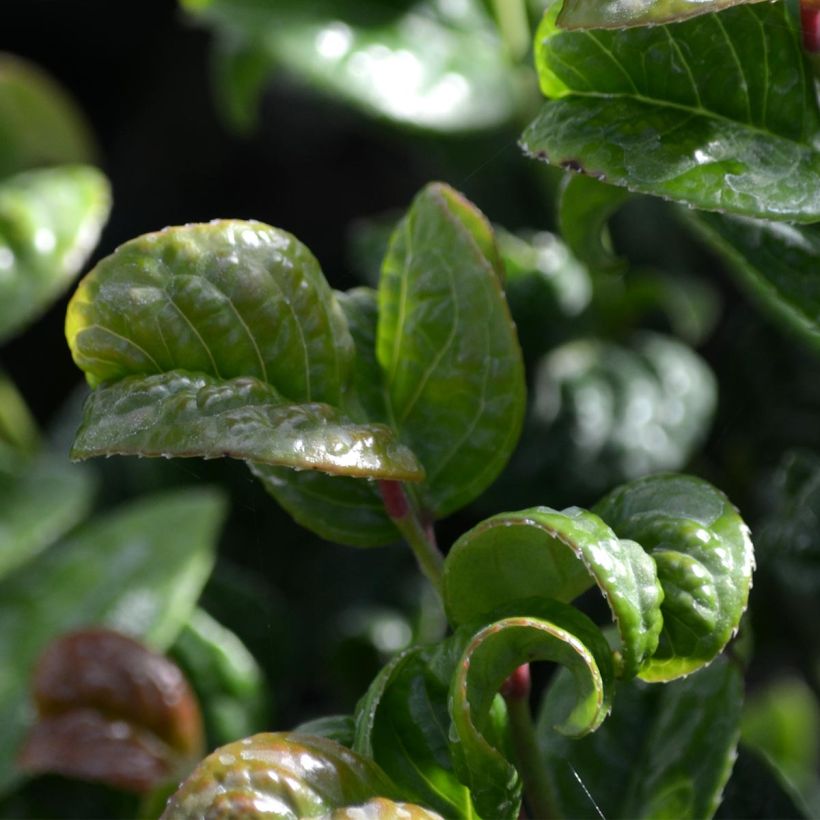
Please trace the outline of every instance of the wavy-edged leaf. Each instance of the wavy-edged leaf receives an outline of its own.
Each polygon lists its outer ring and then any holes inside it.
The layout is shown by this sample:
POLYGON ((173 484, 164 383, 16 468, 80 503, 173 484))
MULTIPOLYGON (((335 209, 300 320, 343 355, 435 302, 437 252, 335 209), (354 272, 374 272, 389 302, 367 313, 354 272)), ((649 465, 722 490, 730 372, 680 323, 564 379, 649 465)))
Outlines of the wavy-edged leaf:
POLYGON ((186 674, 198 697, 210 746, 226 743, 250 735, 254 729, 267 724, 270 698, 266 687, 263 673, 253 656, 235 633, 229 630, 200 608, 196 608, 171 647, 170 654, 186 674))
POLYGON ((67 463, 63 457, 44 455, 27 464, 18 472, 6 473, 0 470, 0 578, 29 561, 84 519, 91 507, 95 486, 92 476, 87 470, 67 463))
POLYGON ((561 235, 574 255, 582 262, 594 270, 621 272, 625 266, 625 262, 614 255, 606 222, 628 198, 630 194, 623 189, 600 182, 592 177, 581 174, 566 174, 559 192, 558 215, 561 235))
POLYGON ((37 66, 14 55, 0 53, 0 178, 22 171, 48 165, 93 162, 95 150, 91 136, 80 112, 62 88, 37 66))
MULTIPOLYGON (((375 798, 399 799, 395 788, 373 762, 326 738, 292 733, 262 733, 221 747, 205 758, 171 798, 162 816, 163 820, 181 820, 196 816, 239 816, 252 819, 275 816, 284 817, 345 817, 336 811, 359 806, 375 798)), ((435 817, 431 812, 415 816, 435 817)), ((392 816, 387 812, 373 816, 392 816)))
POLYGON ((354 749, 359 753, 374 760, 409 798, 429 806, 449 817, 474 818, 475 812, 469 791, 456 774, 450 751, 448 699, 450 683, 464 641, 457 636, 433 648, 412 648, 393 659, 376 677, 357 707, 354 749))
POLYGON ((620 0, 564 0, 558 19, 558 26, 567 29, 623 28, 633 26, 646 26, 679 21, 706 13, 718 12, 727 8, 744 3, 757 2, 762 0, 697 0, 633 0, 627 4, 620 0))
POLYGON ((575 818, 672 818, 709 818, 714 814, 734 763, 743 693, 742 673, 736 665, 722 658, 689 678, 658 688, 634 680, 621 686, 615 696, 611 717, 597 732, 579 740, 567 740, 549 729, 575 695, 576 682, 561 670, 544 697, 538 721, 539 742, 546 758, 546 771, 560 815, 575 818))
POLYGON ((820 279, 817 275, 816 261, 820 254, 820 230, 815 226, 789 225, 720 214, 692 213, 686 219, 729 263, 742 286, 777 319, 816 346, 820 346, 820 279))
POLYGON ((529 154, 636 192, 664 197, 699 208, 769 219, 802 222, 820 221, 820 156, 814 145, 820 122, 813 81, 801 51, 799 27, 783 2, 742 6, 671 25, 612 31, 559 31, 554 24, 555 12, 547 14, 536 38, 536 58, 543 92, 551 99, 524 133, 521 144, 529 154))
POLYGON ((484 521, 459 538, 445 560, 443 594, 449 618, 453 623, 463 624, 481 617, 501 607, 514 607, 514 601, 529 598, 548 599, 568 602, 596 583, 610 606, 621 637, 624 676, 633 677, 656 650, 662 623, 660 607, 663 598, 653 560, 634 541, 622 540, 596 515, 578 508, 570 508, 559 512, 546 507, 538 507, 518 512, 502 513, 484 521))
POLYGON ((37 316, 59 296, 78 272, 97 243, 110 209, 110 186, 101 172, 89 166, 78 165, 28 171, 0 181, 0 340, 8 338, 37 316))
POLYGON ((377 356, 384 373, 390 421, 404 442, 413 449, 426 470, 425 499, 436 515, 441 517, 463 506, 483 491, 501 471, 518 439, 526 399, 522 356, 502 288, 503 269, 490 226, 478 210, 448 186, 438 183, 423 188, 394 234, 381 272, 377 356))
POLYGON ((223 498, 212 490, 179 491, 138 501, 86 526, 0 582, 0 669, 0 717, 4 730, 0 736, 0 792, 9 787, 16 777, 13 764, 28 717, 25 710, 26 687, 37 654, 58 634, 80 625, 101 624, 135 636, 158 650, 167 649, 189 617, 213 564, 216 537, 224 512, 223 498))
POLYGON ((639 676, 648 681, 665 681, 689 674, 712 661, 735 633, 747 604, 751 585, 754 556, 748 528, 725 495, 705 481, 692 476, 665 474, 640 479, 615 489, 594 507, 595 512, 620 536, 638 541, 655 561, 664 595, 662 607, 663 627, 657 652, 641 671, 639 676))
POLYGON ((535 375, 532 404, 521 447, 514 463, 531 484, 557 483, 564 494, 599 493, 618 483, 661 470, 682 469, 707 433, 717 401, 717 381, 706 363, 691 349, 672 338, 644 332, 633 338, 629 346, 592 339, 578 339, 559 347, 539 362, 535 375))
POLYGON ((508 121, 516 110, 520 96, 516 78, 493 24, 479 2, 471 1, 451 5, 419 0, 394 4, 321 1, 307 5, 297 0, 273 5, 252 0, 182 0, 188 11, 216 28, 229 45, 231 60, 219 76, 221 97, 230 101, 230 112, 244 124, 251 120, 262 71, 272 74, 279 65, 317 89, 354 105, 365 112, 401 125, 441 132, 471 131, 496 127, 508 121))
POLYGON ((269 383, 291 401, 321 401, 339 405, 347 381, 354 351, 344 316, 312 253, 290 233, 254 221, 219 220, 209 223, 168 228, 130 240, 100 262, 81 282, 69 305, 65 331, 75 360, 93 386, 130 375, 148 375, 178 369, 200 372, 222 379, 250 376, 269 383))
POLYGON ((376 483, 345 476, 331 476, 313 471, 296 472, 290 469, 257 464, 249 464, 252 473, 296 522, 329 541, 356 547, 369 547, 380 546, 398 541, 401 537, 395 526, 385 513, 384 504, 376 483))
POLYGON ((571 737, 579 737, 598 728, 610 710, 614 678, 610 650, 602 633, 586 616, 569 606, 553 601, 534 604, 530 610, 537 614, 503 618, 484 627, 474 634, 467 645, 451 683, 452 748, 457 771, 470 789, 480 816, 516 818, 520 807, 521 783, 518 773, 502 751, 493 744, 486 731, 494 698, 505 679, 523 663, 540 660, 556 662, 569 669, 574 685, 574 700, 565 702, 566 710, 553 716, 556 731, 571 737))
POLYGON ((272 386, 255 378, 218 379, 204 374, 193 374, 178 370, 147 376, 130 376, 92 392, 85 404, 83 420, 70 454, 76 459, 110 454, 177 457, 226 457, 303 469, 319 470, 327 473, 411 481, 419 480, 424 474, 410 451, 398 442, 391 430, 382 424, 354 425, 328 404, 285 402, 272 386))

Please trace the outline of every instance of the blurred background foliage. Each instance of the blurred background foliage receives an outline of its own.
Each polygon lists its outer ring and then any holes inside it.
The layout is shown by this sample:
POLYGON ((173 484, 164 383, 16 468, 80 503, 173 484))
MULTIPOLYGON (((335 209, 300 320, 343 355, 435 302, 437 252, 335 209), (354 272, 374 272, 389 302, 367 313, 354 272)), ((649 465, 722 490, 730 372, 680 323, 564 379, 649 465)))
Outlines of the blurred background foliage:
MULTIPOLYGON (((760 564, 738 654, 750 655, 743 751, 738 771, 753 782, 755 767, 775 764, 790 798, 817 806, 820 560, 820 385, 818 356, 741 290, 716 256, 692 235, 673 206, 635 196, 585 235, 559 238, 560 208, 579 208, 595 191, 570 194, 560 172, 524 158, 516 139, 540 100, 529 64, 529 24, 544 6, 473 0, 346 0, 341 4, 251 0, 150 0, 139 5, 90 0, 6 0, 0 47, 38 66, 60 84, 80 112, 42 113, 39 133, 51 132, 58 147, 24 153, 37 140, 14 123, 6 74, 0 72, 0 233, 19 223, 2 200, 16 171, 94 160, 110 180, 114 207, 86 269, 130 237, 168 225, 227 217, 252 218, 287 229, 311 248, 336 289, 372 282, 396 216, 425 182, 440 178, 466 194, 496 223, 508 274, 507 291, 528 364, 530 408, 522 441, 506 472, 478 502, 439 525, 444 547, 484 515, 534 504, 585 506, 616 483, 658 470, 689 470, 708 479, 731 497, 752 527, 760 564)), ((15 745, 30 718, 25 683, 37 653, 62 629, 90 621, 119 626, 172 655, 189 676, 203 706, 209 748, 255 731, 289 728, 320 715, 349 712, 383 662, 413 642, 439 638, 444 618, 401 545, 362 551, 327 543, 294 524, 239 463, 118 459, 71 467, 65 457, 85 392, 63 337, 65 295, 25 325, 9 328, 0 351, 0 608, 0 713, 17 728, 0 742, 0 816, 128 816, 137 801, 109 789, 50 776, 25 783, 13 768, 15 745)))

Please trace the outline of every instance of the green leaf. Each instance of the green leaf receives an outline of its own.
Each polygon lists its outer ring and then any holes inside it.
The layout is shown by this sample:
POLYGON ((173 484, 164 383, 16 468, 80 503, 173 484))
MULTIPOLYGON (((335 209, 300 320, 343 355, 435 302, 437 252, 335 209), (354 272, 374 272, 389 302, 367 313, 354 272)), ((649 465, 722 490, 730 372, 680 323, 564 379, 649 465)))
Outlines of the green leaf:
POLYGON ((86 526, 0 582, 0 719, 4 728, 0 740, 0 792, 8 788, 17 777, 13 765, 29 716, 25 708, 27 684, 37 656, 54 637, 74 627, 98 623, 134 636, 161 651, 169 646, 188 619, 213 564, 216 535, 225 511, 221 496, 212 491, 178 491, 134 503, 86 526))
POLYGON ((573 700, 564 702, 565 710, 552 716, 556 729, 564 735, 579 737, 598 728, 610 710, 614 677, 610 650, 600 630, 579 611, 553 600, 532 605, 533 615, 503 618, 482 628, 471 638, 457 667, 451 685, 452 747, 458 774, 470 788, 479 816, 517 818, 520 805, 521 783, 516 769, 488 735, 487 729, 493 700, 505 679, 522 663, 539 660, 552 661, 567 667, 574 683, 573 700))
POLYGON ((598 516, 576 507, 559 512, 545 506, 519 512, 499 514, 484 521, 459 538, 445 560, 443 596, 449 619, 457 625, 483 617, 502 606, 514 609, 514 602, 524 599, 571 601, 595 583, 606 598, 620 632, 625 676, 632 677, 650 659, 656 648, 662 624, 660 609, 662 595, 653 560, 633 541, 618 539, 615 534, 598 516))
POLYGON ((409 798, 429 806, 449 817, 474 818, 475 812, 469 791, 456 775, 450 751, 448 700, 450 681, 463 644, 461 638, 452 638, 433 648, 413 648, 399 655, 380 672, 357 707, 354 748, 358 753, 374 760, 409 798))
POLYGON ((815 226, 788 225, 717 214, 692 214, 685 219, 726 259, 741 285, 768 311, 786 327, 793 330, 816 346, 820 346, 820 281, 816 274, 816 261, 820 253, 820 230, 815 226))
POLYGON ((184 7, 200 19, 216 28, 227 43, 232 62, 220 71, 220 97, 228 99, 233 120, 245 123, 252 119, 252 107, 265 59, 267 72, 273 74, 280 66, 315 88, 355 106, 367 113, 404 126, 443 132, 471 131, 497 127, 512 118, 520 98, 516 77, 488 15, 475 0, 449 5, 422 0, 397 4, 326 1, 307 5, 296 0, 273 5, 255 0, 181 0, 184 7))
POLYGON ((410 481, 419 480, 424 475, 411 452, 397 442, 393 433, 385 425, 353 425, 327 404, 295 404, 284 401, 273 387, 255 378, 218 379, 202 374, 172 371, 150 376, 127 377, 94 391, 86 401, 82 426, 78 432, 70 455, 76 459, 110 454, 177 457, 229 457, 275 465, 349 475, 410 481))
POLYGON ((628 4, 615 0, 564 0, 558 18, 558 26, 568 29, 623 28, 631 26, 644 26, 678 21, 702 14, 719 11, 739 4, 751 2, 760 2, 760 0, 682 0, 637 0, 628 4))
POLYGON ((60 296, 85 262, 98 240, 110 208, 110 194, 108 182, 100 172, 88 166, 64 166, 56 168, 25 172, 0 182, 0 340, 15 334, 60 296))
POLYGON ((19 472, 7 473, 0 470, 0 578, 29 561, 84 519, 91 508, 95 485, 90 473, 84 469, 68 464, 63 457, 45 455, 26 465, 19 472))
POLYGON ((258 727, 267 723, 270 696, 266 689, 263 673, 256 661, 236 634, 224 627, 203 610, 196 608, 171 647, 170 654, 180 666, 196 692, 202 711, 210 746, 226 743, 249 735, 258 727))
POLYGON ((538 732, 553 793, 561 816, 579 818, 635 819, 640 818, 709 818, 714 814, 731 771, 739 734, 740 711, 743 693, 742 675, 736 665, 722 658, 707 668, 686 679, 659 688, 634 681, 622 685, 616 694, 611 716, 597 732, 574 742, 549 730, 575 694, 576 681, 561 670, 544 697, 538 721, 538 732))
POLYGON ((802 55, 799 27, 784 3, 763 3, 735 8, 672 25, 610 31, 560 31, 555 27, 554 12, 545 17, 536 39, 536 59, 543 92, 551 99, 524 133, 521 144, 530 155, 636 192, 660 196, 699 208, 777 220, 808 222, 820 220, 820 156, 815 148, 820 119, 813 80, 802 55))
POLYGON ((574 255, 582 262, 594 270, 621 272, 627 263, 613 255, 606 222, 629 197, 628 192, 620 188, 602 183, 592 177, 579 174, 566 174, 562 183, 559 195, 558 214, 561 235, 574 255))
POLYGON ((391 425, 418 456, 426 471, 425 500, 436 516, 445 516, 478 496, 500 473, 519 437, 525 402, 524 374, 521 353, 502 289, 503 268, 496 249, 491 228, 479 211, 447 185, 433 184, 423 189, 394 233, 383 267, 380 285, 377 356, 384 373, 391 425))
MULTIPOLYGON (((4 372, 0 369, 0 448, 6 448, 19 454, 21 458, 31 455, 40 447, 40 433, 36 422, 25 401, 13 382, 4 372)), ((0 460, 0 472, 3 468, 3 462, 0 460)))
POLYGON ((255 222, 224 220, 165 229, 127 242, 98 264, 82 281, 68 308, 65 331, 75 360, 93 386, 130 375, 147 375, 179 369, 200 372, 222 379, 250 376, 268 383, 291 401, 321 401, 338 405, 347 382, 354 350, 344 317, 313 255, 292 234, 255 222))
POLYGON ((396 789, 373 762, 328 739, 293 733, 267 733, 255 735, 220 748, 205 758, 171 798, 162 816, 163 820, 183 820, 190 817, 221 816, 239 816, 253 819, 273 816, 292 817, 329 817, 334 810, 360 805, 375 797, 396 798, 396 789))
POLYGON ((330 739, 348 748, 353 748, 355 733, 355 718, 350 715, 332 715, 311 720, 301 724, 292 731, 300 734, 317 736, 330 739))
POLYGON ((46 165, 93 162, 95 150, 90 134, 81 114, 67 94, 44 72, 32 63, 10 54, 0 53, 0 178, 19 172, 46 165))
POLYGON ((661 470, 674 470, 683 468, 708 431, 717 400, 717 381, 706 363, 689 348, 674 339, 645 332, 635 337, 629 347, 594 339, 580 339, 562 345, 540 361, 535 372, 532 405, 523 437, 523 445, 513 462, 534 488, 547 483, 560 483, 566 494, 599 493, 615 484, 661 470))
POLYGON ((647 550, 655 561, 664 595, 662 607, 663 628, 657 653, 641 671, 639 676, 648 681, 665 681, 689 674, 713 660, 735 633, 748 601, 754 558, 748 528, 724 494, 701 479, 690 476, 666 474, 640 479, 615 489, 595 506, 594 510, 619 536, 636 540, 647 550))

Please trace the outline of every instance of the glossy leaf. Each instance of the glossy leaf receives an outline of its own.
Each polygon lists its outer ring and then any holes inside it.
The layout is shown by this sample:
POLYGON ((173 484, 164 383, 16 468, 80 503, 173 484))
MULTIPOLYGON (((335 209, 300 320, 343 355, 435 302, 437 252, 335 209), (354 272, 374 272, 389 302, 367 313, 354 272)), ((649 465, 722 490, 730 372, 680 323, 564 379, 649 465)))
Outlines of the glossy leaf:
POLYGON ((178 370, 147 376, 131 376, 95 390, 86 401, 82 426, 78 432, 70 455, 76 459, 112 454, 177 457, 229 457, 269 464, 356 476, 418 481, 424 474, 411 452, 396 441, 394 434, 384 424, 354 425, 327 404, 296 404, 284 401, 273 387, 255 378, 220 379, 178 370))
POLYGON ((348 378, 354 349, 345 319, 313 255, 292 234, 255 222, 226 220, 171 228, 128 241, 100 263, 82 281, 68 308, 65 331, 75 360, 93 386, 132 375, 148 375, 179 369, 200 372, 222 379, 250 376, 268 383, 291 401, 324 401, 338 406, 348 378))
POLYGON ((647 681, 665 681, 686 675, 711 662, 735 633, 748 601, 754 558, 748 528, 724 494, 702 480, 691 476, 665 474, 637 480, 614 490, 595 506, 595 511, 621 537, 636 539, 655 561, 664 596, 662 607, 663 628, 657 653, 641 671, 640 676, 647 681))
POLYGON ((786 327, 793 330, 815 345, 820 345, 820 286, 816 272, 816 261, 820 253, 820 231, 817 227, 790 225, 716 214, 690 214, 687 220, 728 262, 743 287, 768 311, 786 327))
POLYGON ((263 673, 255 659, 237 636, 198 607, 179 634, 169 652, 186 674, 199 697, 210 746, 226 743, 248 735, 260 726, 266 725, 270 696, 266 689, 263 673))
POLYGON ((463 644, 462 638, 452 638, 437 647, 408 649, 388 664, 375 679, 357 707, 354 749, 359 753, 374 760, 409 798, 435 809, 447 817, 472 818, 475 812, 469 791, 456 774, 450 750, 448 701, 450 681, 463 644))
POLYGON ((557 731, 571 737, 580 737, 598 728, 610 710, 614 676, 609 648, 600 630, 577 610, 554 601, 537 604, 538 616, 505 617, 482 628, 470 640, 459 663, 451 684, 452 747, 458 774, 470 788, 479 816, 517 818, 521 800, 521 783, 516 769, 486 734, 493 699, 506 678, 523 663, 539 660, 552 661, 567 667, 574 683, 574 699, 564 704, 567 708, 554 716, 553 722, 557 731))
POLYGON ((326 817, 335 810, 360 805, 376 797, 396 798, 395 788, 373 762, 328 739, 293 733, 267 733, 257 735, 223 746, 205 758, 171 798, 162 816, 163 820, 180 820, 196 816, 239 816, 251 819, 275 816, 284 817, 326 817))
POLYGON ((626 264, 613 254, 607 226, 608 219, 629 197, 628 192, 620 188, 602 183, 592 177, 579 174, 566 174, 561 187, 559 197, 559 224, 562 237, 574 255, 582 262, 594 270, 620 272, 626 264))
POLYGON ((644 26, 678 21, 702 14, 719 11, 739 4, 751 2, 760 2, 760 0, 692 0, 636 0, 626 3, 621 0, 564 0, 558 19, 558 26, 568 29, 621 28, 632 26, 644 26))
POLYGON ((390 422, 426 469, 425 500, 436 516, 444 516, 478 496, 503 468, 519 436, 524 407, 525 385, 521 353, 502 289, 503 269, 490 227, 478 210, 446 185, 432 183, 419 194, 395 232, 384 262, 379 291, 379 319, 376 352, 384 373, 390 422))
POLYGON ((368 113, 402 125, 445 132, 464 131, 495 127, 509 120, 516 109, 519 95, 515 77, 492 23, 477 1, 448 5, 421 0, 390 5, 349 2, 317 2, 308 6, 295 0, 271 5, 249 0, 183 0, 183 5, 197 17, 216 27, 229 46, 231 61, 219 72, 220 96, 228 101, 233 120, 248 123, 263 67, 271 74, 280 66, 317 89, 353 105, 368 113))
POLYGON ((575 695, 576 682, 561 670, 544 697, 538 721, 538 732, 555 801, 562 816, 577 818, 692 818, 709 818, 714 814, 731 771, 739 734, 740 709, 743 693, 742 674, 736 665, 722 658, 699 673, 659 688, 634 681, 623 685, 616 694, 611 717, 592 735, 572 742, 549 729, 575 695))
POLYGON ((0 182, 0 341, 13 335, 35 318, 59 296, 78 272, 97 243, 110 209, 110 194, 108 182, 100 172, 88 166, 65 166, 56 168, 24 172, 0 182))
POLYGON ((0 792, 9 787, 16 776, 12 763, 25 730, 28 716, 23 708, 28 680, 37 656, 54 637, 71 628, 91 624, 105 625, 144 640, 150 647, 161 650, 170 645, 188 618, 212 566, 216 533, 224 512, 222 498, 212 491, 179 491, 134 503, 87 526, 0 582, 0 669, 0 717, 4 730, 0 738, 0 792))
POLYGON ((544 506, 518 512, 500 514, 486 520, 462 536, 455 544, 446 558, 444 576, 444 600, 451 622, 461 624, 477 619, 503 606, 514 610, 514 601, 530 598, 571 601, 594 583, 598 585, 612 612, 621 636, 624 676, 633 677, 655 652, 662 623, 660 608, 662 595, 653 560, 633 541, 618 539, 615 534, 598 516, 576 507, 559 512, 544 506))
POLYGON ((143 794, 177 775, 179 769, 201 756, 204 743, 199 705, 182 672, 173 662, 119 632, 93 628, 66 633, 50 644, 37 662, 33 683, 33 694, 39 719, 30 732, 17 762, 29 774, 55 773, 103 783, 143 794))
POLYGON ((536 59, 543 92, 551 99, 523 135, 522 145, 530 155, 627 189, 671 199, 694 207, 769 219, 802 222, 820 221, 820 157, 814 145, 820 122, 813 82, 802 55, 798 25, 783 3, 763 3, 738 7, 672 25, 610 31, 558 31, 554 13, 547 14, 536 38, 536 59))
POLYGON ((32 63, 13 55, 0 53, 0 178, 42 166, 69 163, 84 163, 93 161, 94 149, 91 137, 81 114, 63 90, 44 72, 32 63))
POLYGON ((353 748, 355 733, 355 718, 350 715, 332 715, 311 720, 303 723, 293 730, 297 734, 318 736, 332 740, 348 748, 353 748))
POLYGON ((43 455, 34 462, 27 464, 18 471, 7 473, 0 470, 0 578, 28 562, 85 518, 91 506, 95 485, 90 473, 82 468, 68 464, 63 457, 43 455))

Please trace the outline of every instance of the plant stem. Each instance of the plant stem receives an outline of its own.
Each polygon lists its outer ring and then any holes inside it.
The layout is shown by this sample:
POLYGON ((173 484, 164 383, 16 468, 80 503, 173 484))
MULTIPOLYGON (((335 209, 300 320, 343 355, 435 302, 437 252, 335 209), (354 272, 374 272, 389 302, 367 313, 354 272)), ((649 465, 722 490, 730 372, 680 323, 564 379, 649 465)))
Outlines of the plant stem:
POLYGON ((524 785, 524 795, 530 816, 544 820, 558 817, 550 787, 546 775, 546 770, 538 745, 529 704, 530 680, 528 664, 524 664, 513 673, 502 686, 501 693, 506 702, 511 735, 517 766, 524 785))
POLYGON ((441 597, 442 591, 443 557, 437 546, 433 527, 424 523, 402 484, 397 481, 389 481, 381 480, 379 484, 386 511, 414 553, 421 570, 441 597))
POLYGON ((527 9, 524 0, 493 0, 493 9, 499 29, 505 44, 511 56, 517 60, 521 60, 526 54, 530 45, 530 29, 527 9))

